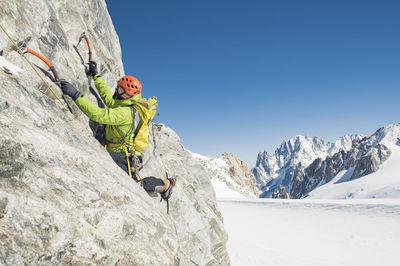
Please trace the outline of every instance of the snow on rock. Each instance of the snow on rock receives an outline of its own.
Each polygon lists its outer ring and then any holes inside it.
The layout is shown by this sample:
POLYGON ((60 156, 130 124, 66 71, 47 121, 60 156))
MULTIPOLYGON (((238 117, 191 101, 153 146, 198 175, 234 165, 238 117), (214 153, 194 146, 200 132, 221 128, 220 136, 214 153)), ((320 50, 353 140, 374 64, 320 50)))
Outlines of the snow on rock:
POLYGON ((395 146, 391 148, 391 156, 380 166, 378 171, 369 174, 355 180, 351 180, 351 176, 353 175, 354 168, 344 169, 331 180, 327 183, 317 188, 310 192, 309 197, 312 198, 340 199, 355 198, 400 198, 400 146, 395 146))
POLYGON ((300 197, 306 196, 309 192, 316 197, 324 197, 320 192, 316 194, 312 193, 315 188, 319 191, 326 191, 325 197, 330 198, 334 197, 345 198, 393 197, 398 199, 400 196, 399 186, 400 182, 399 167, 397 167, 399 159, 397 154, 399 149, 397 142, 400 135, 400 124, 392 124, 379 129, 373 135, 354 142, 351 150, 346 152, 341 151, 323 161, 315 162, 305 170, 303 179, 300 181, 295 180, 296 184, 296 192, 290 194, 300 197), (384 169, 387 164, 391 165, 390 170, 384 169), (328 192, 333 188, 337 189, 336 193, 328 192))
POLYGON ((290 140, 283 142, 273 155, 268 154, 266 151, 259 153, 257 160, 256 167, 252 169, 257 187, 262 191, 261 197, 270 197, 278 189, 280 185, 284 186, 287 191, 291 191, 292 181, 293 177, 297 169, 305 169, 318 158, 323 159, 339 150, 344 150, 346 151, 350 149, 353 141, 360 139, 364 136, 360 135, 343 136, 334 143, 326 143, 321 139, 317 137, 312 138, 307 136, 298 135, 290 140))
MULTIPOLYGON (((166 215, 166 204, 156 195, 149 195, 115 164, 104 148, 93 136, 98 127, 76 108, 75 104, 67 99, 70 110, 64 107, 46 90, 44 85, 22 57, 13 50, 3 54, 9 62, 25 70, 18 78, 0 71, 0 187, 0 264, 5 265, 223 265, 230 264, 226 248, 227 236, 217 204, 210 177, 199 162, 183 147, 177 134, 164 125, 152 125, 151 130, 151 141, 149 149, 145 153, 145 165, 142 176, 152 175, 163 178, 167 176, 178 178, 177 184, 170 199, 170 214, 166 215)), ((29 40, 28 47, 40 53, 55 65, 61 77, 69 81, 94 102, 98 99, 91 91, 79 58, 72 46, 84 30, 88 34, 100 73, 112 89, 123 72, 119 42, 107 10, 105 0, 83 1, 3 1, 0 6, 1 22, 14 39, 29 40)), ((11 43, 5 38, 0 38, 0 48, 9 47, 11 43)), ((87 61, 87 48, 82 44, 78 47, 87 61)), ((30 57, 34 64, 46 69, 41 61, 34 57, 30 57)), ((46 78, 61 99, 61 91, 46 78)), ((152 96, 150 91, 143 90, 144 97, 152 96)))
POLYGON ((230 153, 224 153, 220 158, 209 158, 198 154, 192 153, 193 157, 199 161, 212 178, 213 183, 217 198, 233 197, 246 198, 253 198, 258 197, 259 194, 253 181, 254 178, 245 163, 230 153))
POLYGON ((359 134, 352 134, 354 135, 343 136, 337 140, 333 143, 328 144, 330 147, 328 151, 328 155, 331 156, 332 156, 341 150, 346 151, 350 150, 354 141, 359 141, 367 136, 359 134))
MULTIPOLYGON (((321 145, 314 145, 314 143, 322 143, 316 139, 295 137, 299 141, 299 145, 291 145, 297 141, 285 142, 277 151, 275 156, 266 157, 266 161, 261 160, 255 172, 267 169, 265 172, 269 179, 261 188, 263 190, 262 197, 282 198, 287 196, 281 191, 287 191, 291 198, 300 198, 307 197, 310 192, 317 188, 321 191, 326 191, 330 186, 330 191, 334 187, 338 189, 349 187, 343 191, 338 191, 330 195, 334 194, 341 198, 364 197, 374 197, 388 195, 392 197, 400 197, 397 187, 397 176, 395 169, 389 175, 394 178, 381 178, 374 180, 382 185, 378 188, 386 187, 386 190, 380 190, 379 194, 373 186, 363 185, 369 189, 363 193, 349 192, 350 188, 354 189, 353 184, 366 182, 371 179, 369 175, 378 171, 388 158, 397 158, 391 154, 399 148, 400 130, 400 124, 393 124, 381 128, 369 137, 360 135, 344 136, 333 144, 321 145), (272 163, 279 155, 286 164, 276 164, 272 163), (348 183, 338 186, 328 185, 338 183, 348 183), (270 171, 270 165, 274 166, 275 171, 270 171), (360 177, 363 181, 352 182, 360 177), (310 158, 315 158, 310 164, 310 158)), ((310 193, 316 197, 324 198, 323 193, 310 193)), ((360 189, 359 185, 355 186, 360 189)))
POLYGON ((9 62, 2 56, 0 56, 0 69, 4 71, 5 73, 13 75, 18 76, 23 70, 17 66, 9 62))

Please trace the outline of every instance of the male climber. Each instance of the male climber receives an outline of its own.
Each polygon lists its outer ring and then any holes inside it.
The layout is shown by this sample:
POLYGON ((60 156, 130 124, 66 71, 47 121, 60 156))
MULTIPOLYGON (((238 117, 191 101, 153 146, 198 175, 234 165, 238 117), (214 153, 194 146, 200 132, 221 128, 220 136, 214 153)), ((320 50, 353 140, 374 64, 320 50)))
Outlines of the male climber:
MULTIPOLYGON (((105 134, 107 149, 115 163, 131 176, 135 180, 140 183, 147 192, 158 192, 163 199, 168 199, 176 182, 175 178, 168 178, 164 180, 153 177, 148 177, 141 179, 137 173, 141 169, 143 161, 141 153, 134 148, 136 137, 143 124, 138 110, 134 107, 134 103, 142 100, 141 92, 142 86, 138 79, 132 76, 123 76, 117 83, 114 94, 112 94, 102 77, 97 73, 97 64, 93 61, 89 61, 88 75, 93 77, 95 86, 107 108, 101 108, 91 102, 73 86, 69 83, 65 81, 61 81, 61 89, 64 94, 70 96, 85 115, 94 121, 105 125, 105 134)), ((148 144, 148 126, 144 135, 148 144)))

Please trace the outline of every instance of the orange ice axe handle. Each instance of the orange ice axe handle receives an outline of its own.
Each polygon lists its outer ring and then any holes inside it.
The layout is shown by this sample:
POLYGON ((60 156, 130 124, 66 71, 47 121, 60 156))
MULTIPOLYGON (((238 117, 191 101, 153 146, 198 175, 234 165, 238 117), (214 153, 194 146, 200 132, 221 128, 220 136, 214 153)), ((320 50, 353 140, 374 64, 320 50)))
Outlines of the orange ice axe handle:
POLYGON ((89 61, 92 61, 92 53, 89 41, 85 33, 83 33, 83 36, 87 44, 89 52, 88 51, 89 57, 89 61))
POLYGON ((36 56, 37 57, 43 61, 49 68, 52 72, 55 79, 57 82, 59 79, 59 77, 57 72, 52 64, 45 58, 36 52, 28 48, 27 48, 25 52, 25 53, 29 53, 36 56))

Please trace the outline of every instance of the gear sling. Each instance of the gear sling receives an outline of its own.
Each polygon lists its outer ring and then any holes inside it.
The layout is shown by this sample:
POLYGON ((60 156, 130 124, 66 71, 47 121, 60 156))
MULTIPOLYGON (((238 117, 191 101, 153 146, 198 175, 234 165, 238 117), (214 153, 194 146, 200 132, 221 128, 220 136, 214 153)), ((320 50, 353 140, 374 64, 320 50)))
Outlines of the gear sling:
POLYGON ((116 147, 123 146, 125 153, 127 161, 129 177, 139 180, 141 178, 135 173, 134 178, 131 169, 131 160, 133 156, 135 172, 136 170, 136 164, 137 160, 135 158, 136 156, 147 149, 149 144, 149 125, 156 113, 157 102, 157 98, 154 96, 146 99, 144 98, 135 101, 131 107, 132 113, 132 125, 130 129, 127 134, 123 138, 114 125, 110 126, 118 139, 117 143, 107 140, 106 147, 116 147), (135 122, 135 114, 139 114, 140 120, 134 131, 133 130, 135 122), (133 131, 133 138, 131 143, 126 141, 126 138, 131 139, 129 138, 133 131))

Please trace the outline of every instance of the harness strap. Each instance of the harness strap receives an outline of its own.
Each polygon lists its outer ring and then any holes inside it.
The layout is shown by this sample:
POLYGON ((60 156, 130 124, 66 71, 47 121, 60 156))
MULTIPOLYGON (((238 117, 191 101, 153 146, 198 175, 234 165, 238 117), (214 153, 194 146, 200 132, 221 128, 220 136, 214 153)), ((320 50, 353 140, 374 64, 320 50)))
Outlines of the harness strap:
MULTIPOLYGON (((135 111, 135 115, 133 115, 133 122, 132 120, 133 125, 131 126, 134 126, 136 116, 138 116, 139 120, 139 122, 135 130, 133 137, 133 142, 127 142, 121 135, 118 131, 115 125, 111 125, 111 127, 115 135, 119 140, 119 143, 108 142, 106 143, 107 147, 119 147, 124 146, 124 151, 126 156, 128 169, 129 176, 134 179, 135 179, 132 175, 130 159, 131 155, 136 156, 137 150, 136 152, 134 141, 138 132, 140 129, 143 123, 141 118, 138 113, 137 109, 133 106, 130 107, 134 109, 131 111, 135 111), (128 151, 129 146, 133 147, 133 151, 128 151)), ((134 164, 135 171, 134 173, 137 180, 140 180, 140 178, 136 172, 136 158, 134 158, 134 164)), ((130 139, 130 135, 129 133, 129 137, 130 139)))
POLYGON ((123 139, 114 125, 111 126, 111 127, 115 135, 120 139, 121 143, 107 143, 107 146, 114 146, 114 147, 123 145, 127 160, 128 170, 129 175, 132 179, 132 175, 131 170, 129 157, 130 157, 127 146, 131 144, 132 144, 133 147, 133 143, 128 143, 123 139))
MULTIPOLYGON (((143 124, 143 121, 139 116, 140 120, 135 130, 133 140, 135 140, 136 136, 137 136, 139 131, 143 124)), ((136 108, 135 107, 136 112, 138 112, 136 108)))
MULTIPOLYGON (((108 142, 105 144, 109 147, 119 147, 124 144, 122 143, 116 143, 108 142)), ((135 144, 132 142, 127 143, 126 141, 127 145, 132 146, 135 144)))

